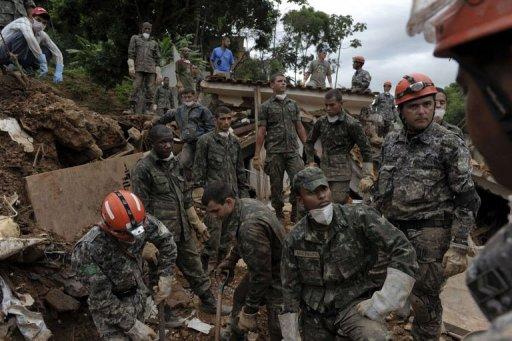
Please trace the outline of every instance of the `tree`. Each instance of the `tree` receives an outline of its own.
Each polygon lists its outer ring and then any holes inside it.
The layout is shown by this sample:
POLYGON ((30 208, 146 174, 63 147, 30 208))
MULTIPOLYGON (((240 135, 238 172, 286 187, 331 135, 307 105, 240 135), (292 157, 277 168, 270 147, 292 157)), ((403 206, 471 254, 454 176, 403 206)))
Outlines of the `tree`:
POLYGON ((444 88, 447 98, 447 108, 446 113, 444 119, 448 122, 460 126, 463 124, 465 115, 465 99, 461 87, 456 83, 452 83, 444 88))

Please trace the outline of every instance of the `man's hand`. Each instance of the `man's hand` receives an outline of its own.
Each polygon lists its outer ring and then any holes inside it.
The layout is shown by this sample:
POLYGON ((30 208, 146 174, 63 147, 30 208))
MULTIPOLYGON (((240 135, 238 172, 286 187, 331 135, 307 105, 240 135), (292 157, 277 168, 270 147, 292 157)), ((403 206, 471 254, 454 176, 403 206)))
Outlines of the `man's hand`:
POLYGON ((257 312, 253 313, 246 313, 245 311, 246 307, 244 306, 240 312, 238 316, 239 318, 238 324, 238 328, 243 332, 254 331, 257 329, 257 322, 256 320, 257 312))
POLYGON ((210 239, 210 235, 207 227, 202 221, 196 228, 196 235, 199 241, 203 243, 204 243, 210 239))
POLYGON ((193 189, 192 193, 192 197, 193 201, 197 203, 201 203, 202 197, 204 192, 204 188, 200 187, 193 189))
POLYGON ((258 156, 254 156, 252 160, 253 161, 253 165, 254 169, 256 169, 258 171, 262 170, 261 169, 261 164, 260 157, 258 156))
POLYGON ((373 179, 370 177, 364 177, 360 180, 359 184, 359 188, 361 192, 366 193, 371 189, 374 183, 373 179))
POLYGON ((467 256, 467 251, 468 247, 461 244, 457 244, 452 242, 449 248, 443 257, 442 265, 444 269, 444 275, 448 278, 463 272, 465 271, 468 265, 467 256))
POLYGON ((128 59, 127 62, 129 70, 129 73, 130 77, 135 77, 135 69, 134 60, 132 59, 128 59))
POLYGON ((133 327, 127 332, 126 331, 126 335, 130 337, 130 340, 135 341, 151 341, 156 340, 157 335, 156 335, 155 331, 145 324, 138 320, 135 320, 135 323, 133 327))
POLYGON ((158 260, 157 256, 159 252, 157 248, 151 243, 146 243, 142 251, 142 258, 148 262, 152 262, 155 266, 157 264, 158 260))
POLYGON ((155 292, 154 300, 156 305, 160 304, 161 302, 165 300, 171 295, 172 289, 172 276, 160 276, 158 283, 158 285, 154 287, 153 288, 155 292))
POLYGON ((318 167, 318 164, 315 162, 309 162, 307 165, 307 167, 318 167))

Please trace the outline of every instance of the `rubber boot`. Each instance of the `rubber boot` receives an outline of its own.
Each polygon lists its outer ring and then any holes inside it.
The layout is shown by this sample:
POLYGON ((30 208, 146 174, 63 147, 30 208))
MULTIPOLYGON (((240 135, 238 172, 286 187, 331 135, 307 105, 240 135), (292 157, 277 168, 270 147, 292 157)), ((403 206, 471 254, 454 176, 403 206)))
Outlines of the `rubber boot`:
MULTIPOLYGON (((200 300, 201 300, 201 304, 199 308, 204 312, 212 315, 216 314, 216 306, 217 302, 210 289, 203 294, 203 295, 199 296, 200 300)), ((222 316, 226 316, 230 314, 232 309, 232 307, 230 306, 222 305, 221 314, 222 316)))

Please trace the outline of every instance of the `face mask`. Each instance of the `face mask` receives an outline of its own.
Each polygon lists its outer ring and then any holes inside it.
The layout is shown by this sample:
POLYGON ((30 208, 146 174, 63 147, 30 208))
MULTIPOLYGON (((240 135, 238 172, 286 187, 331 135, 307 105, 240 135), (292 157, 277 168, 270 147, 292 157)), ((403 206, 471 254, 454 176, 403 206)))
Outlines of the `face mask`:
POLYGON ((437 118, 443 119, 443 118, 445 114, 445 109, 439 108, 441 109, 435 109, 435 117, 439 117, 437 118))
POLYGON ((150 35, 149 33, 144 33, 142 34, 145 39, 149 39, 150 35))
POLYGON ((331 203, 326 206, 321 208, 310 210, 309 213, 314 220, 318 223, 324 225, 328 225, 331 223, 333 216, 333 207, 332 203, 331 203))
POLYGON ((36 20, 35 19, 32 23, 32 26, 34 33, 38 33, 44 30, 45 29, 45 25, 40 22, 36 20))
POLYGON ((161 160, 166 161, 170 161, 174 156, 174 155, 171 151, 171 154, 169 155, 170 156, 164 159, 161 160))
POLYGON ((328 122, 332 123, 336 122, 339 118, 339 116, 337 115, 333 117, 328 115, 327 117, 328 121, 328 122))
POLYGON ((285 94, 279 94, 275 96, 277 97, 276 98, 280 99, 278 100, 283 100, 285 99, 287 95, 285 94))
POLYGON ((193 101, 189 101, 191 102, 184 102, 182 103, 188 107, 190 107, 196 102, 193 101))

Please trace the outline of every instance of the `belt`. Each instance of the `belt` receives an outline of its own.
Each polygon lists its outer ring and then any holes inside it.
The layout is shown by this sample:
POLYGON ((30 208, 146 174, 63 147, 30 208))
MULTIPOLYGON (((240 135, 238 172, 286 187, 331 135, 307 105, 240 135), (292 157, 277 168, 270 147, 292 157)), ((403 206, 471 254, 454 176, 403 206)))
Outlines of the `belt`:
POLYGON ((451 228, 452 224, 452 219, 420 219, 418 220, 389 220, 391 224, 400 229, 400 230, 413 229, 417 230, 417 229, 437 227, 446 229, 451 228))

